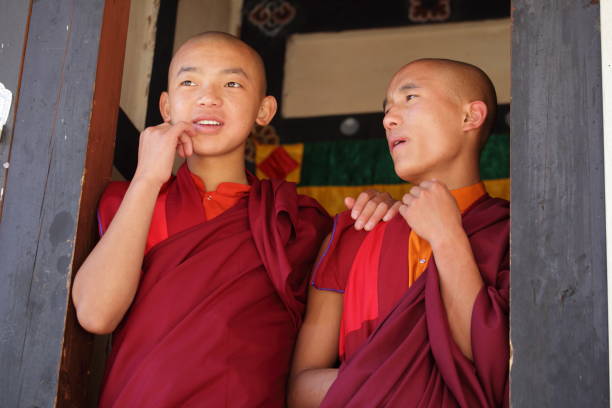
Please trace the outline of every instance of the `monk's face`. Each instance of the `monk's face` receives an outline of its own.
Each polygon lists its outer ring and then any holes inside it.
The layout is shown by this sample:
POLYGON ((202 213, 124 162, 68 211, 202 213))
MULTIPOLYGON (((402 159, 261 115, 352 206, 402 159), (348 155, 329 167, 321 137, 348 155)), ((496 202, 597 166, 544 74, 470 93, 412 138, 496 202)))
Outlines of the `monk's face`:
POLYGON ((262 67, 255 60, 251 51, 241 43, 222 39, 201 39, 190 41, 181 47, 173 59, 169 70, 168 91, 162 95, 160 106, 165 122, 174 123, 181 121, 192 123, 197 135, 193 140, 195 154, 207 156, 217 156, 239 151, 244 148, 245 141, 255 122, 266 125, 275 113, 262 118, 261 111, 267 100, 264 96, 262 67))
POLYGON ((464 119, 461 100, 453 90, 452 82, 445 77, 443 70, 439 70, 435 65, 423 62, 415 62, 404 67, 393 77, 387 91, 383 123, 396 172, 402 179, 415 183, 430 179, 446 180, 448 175, 457 170, 457 164, 463 148, 461 126, 464 119))

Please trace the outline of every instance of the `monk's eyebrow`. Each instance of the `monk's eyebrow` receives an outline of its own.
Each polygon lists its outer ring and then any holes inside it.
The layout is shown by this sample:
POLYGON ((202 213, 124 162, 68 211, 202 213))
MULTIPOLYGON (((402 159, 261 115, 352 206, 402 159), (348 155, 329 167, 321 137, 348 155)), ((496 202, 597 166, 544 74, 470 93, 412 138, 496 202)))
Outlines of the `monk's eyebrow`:
POLYGON ((401 92, 409 90, 421 88, 419 86, 413 83, 406 83, 399 88, 400 93, 401 92))
POLYGON ((234 67, 232 68, 228 68, 221 70, 221 73, 226 74, 237 74, 243 76, 248 79, 249 77, 245 71, 242 68, 238 67, 234 67))
MULTIPOLYGON (((413 83, 407 83, 403 85, 398 89, 398 92, 402 93, 407 91, 420 88, 417 84, 413 83)), ((386 109, 387 101, 386 97, 383 101, 383 111, 386 109)))
POLYGON ((177 77, 183 73, 186 72, 196 72, 200 70, 196 67, 190 66, 182 66, 178 71, 176 75, 177 77))

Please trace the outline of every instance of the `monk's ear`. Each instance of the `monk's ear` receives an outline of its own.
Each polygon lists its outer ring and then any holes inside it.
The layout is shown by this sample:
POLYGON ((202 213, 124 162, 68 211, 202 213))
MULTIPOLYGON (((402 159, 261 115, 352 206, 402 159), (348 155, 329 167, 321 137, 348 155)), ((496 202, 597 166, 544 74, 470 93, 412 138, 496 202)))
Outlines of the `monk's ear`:
POLYGON ((162 92, 159 103, 160 112, 165 123, 166 122, 170 122, 171 120, 171 113, 169 100, 169 96, 168 92, 162 92))
POLYGON ((468 104, 467 103, 464 115, 463 128, 464 131, 468 131, 480 128, 484 123, 486 119, 488 112, 487 106, 484 102, 480 101, 475 101, 468 104))
POLYGON ((274 96, 268 95, 262 101, 259 108, 256 119, 256 123, 261 126, 265 126, 271 121, 275 114, 277 110, 277 102, 274 96))

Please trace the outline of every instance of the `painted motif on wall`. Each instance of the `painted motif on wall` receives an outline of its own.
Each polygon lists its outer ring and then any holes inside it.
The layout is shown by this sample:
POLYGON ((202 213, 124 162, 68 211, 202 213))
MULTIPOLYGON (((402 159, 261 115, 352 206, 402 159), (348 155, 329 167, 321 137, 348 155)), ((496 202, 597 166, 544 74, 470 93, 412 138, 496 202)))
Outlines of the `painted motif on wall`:
POLYGON ((451 16, 451 0, 409 0, 409 20, 414 23, 445 22, 449 20, 451 16))
POLYGON ((248 14, 248 21, 267 36, 272 37, 276 36, 280 31, 292 22, 296 15, 296 9, 288 0, 264 0, 254 5, 248 14))

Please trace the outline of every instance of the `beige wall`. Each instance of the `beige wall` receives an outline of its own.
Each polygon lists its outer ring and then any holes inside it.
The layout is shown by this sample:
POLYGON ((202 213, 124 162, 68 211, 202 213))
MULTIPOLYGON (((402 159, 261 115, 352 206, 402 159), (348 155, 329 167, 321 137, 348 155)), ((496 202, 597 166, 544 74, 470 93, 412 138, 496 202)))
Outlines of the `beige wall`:
POLYGON ((150 80, 155 42, 156 29, 159 0, 132 0, 131 3, 126 51, 123 74, 120 106, 138 129, 142 130, 145 124, 149 84, 150 80))
POLYGON ((291 37, 288 43, 286 57, 282 113, 287 118, 374 112, 381 111, 385 91, 389 80, 399 67, 412 60, 425 57, 440 57, 460 60, 477 65, 487 72, 495 84, 500 104, 510 102, 510 33, 511 23, 509 19, 477 22, 427 25, 384 29, 356 30, 337 33, 298 34, 291 37))
POLYGON ((240 20, 242 5, 242 0, 181 0, 178 5, 177 16, 177 23, 175 33, 174 46, 174 50, 191 36, 204 31, 219 31, 228 32, 238 36, 240 29, 240 20))

